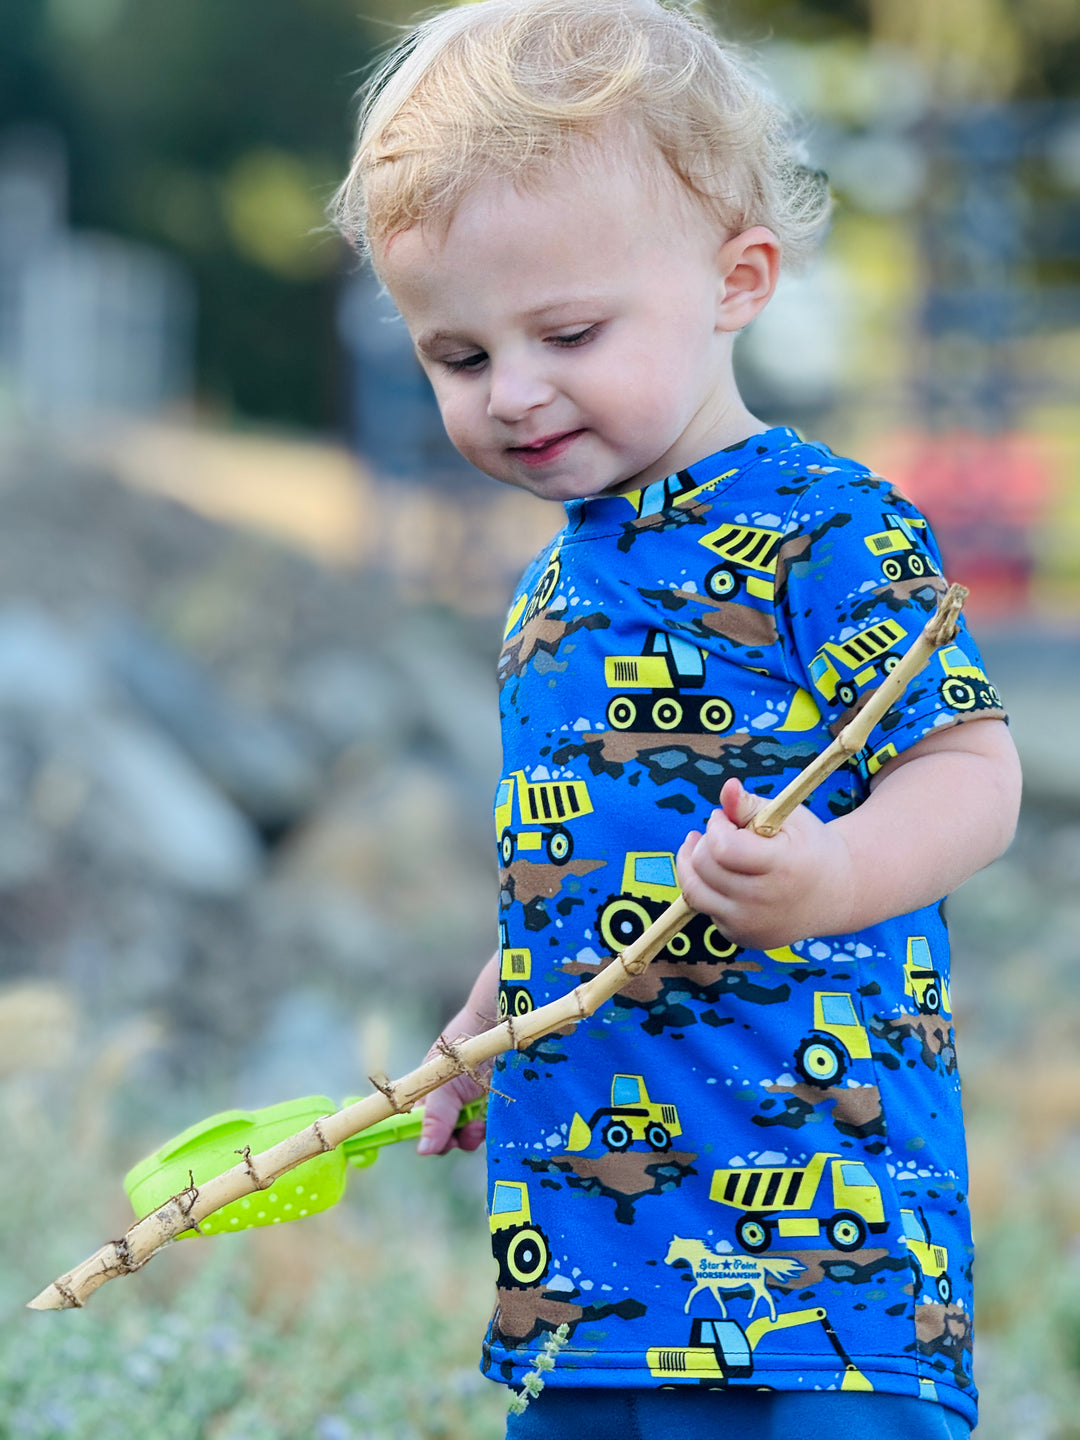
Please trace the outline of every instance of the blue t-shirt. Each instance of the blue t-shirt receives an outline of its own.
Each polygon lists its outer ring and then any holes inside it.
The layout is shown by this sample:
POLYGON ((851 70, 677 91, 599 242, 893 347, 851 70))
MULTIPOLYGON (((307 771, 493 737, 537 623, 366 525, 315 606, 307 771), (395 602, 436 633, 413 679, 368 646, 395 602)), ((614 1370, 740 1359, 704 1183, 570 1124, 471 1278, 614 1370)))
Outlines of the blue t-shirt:
MULTIPOLYGON (((650 1387, 689 1384, 882 1391, 940 1400, 973 1421, 971 1260, 964 1142, 948 988, 948 941, 940 904, 847 935, 808 939, 767 953, 741 949, 698 915, 646 971, 589 1020, 498 1061, 488 1115, 489 1205, 499 1291, 483 1359, 492 1377, 518 1383, 549 1332, 566 1321, 571 1335, 547 1384, 650 1387)), ((639 934, 678 893, 673 858, 688 830, 703 828, 729 775, 770 797, 821 751, 914 639, 944 590, 940 558, 922 516, 882 478, 778 427, 633 493, 568 503, 566 527, 526 572, 512 606, 500 663, 504 766, 494 811, 500 860, 501 1012, 520 1015, 580 985, 639 934)), ((936 728, 1003 712, 964 632, 917 677, 859 755, 816 790, 809 807, 826 821, 858 806, 879 766, 936 728)))

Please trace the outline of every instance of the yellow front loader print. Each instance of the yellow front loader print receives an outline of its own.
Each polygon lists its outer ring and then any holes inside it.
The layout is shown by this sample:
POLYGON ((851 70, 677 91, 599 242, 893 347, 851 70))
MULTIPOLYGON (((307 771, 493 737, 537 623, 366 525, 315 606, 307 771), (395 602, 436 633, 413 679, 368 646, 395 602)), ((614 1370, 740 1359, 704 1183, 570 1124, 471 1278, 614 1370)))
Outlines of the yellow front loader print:
POLYGON ((940 973, 934 968, 928 941, 924 936, 908 937, 904 973, 904 992, 913 999, 919 1012, 925 1014, 951 1015, 951 1003, 947 985, 940 973))
POLYGON ((856 1251, 864 1245, 868 1232, 883 1233, 887 1228, 880 1189, 865 1164, 826 1152, 818 1152, 804 1166, 718 1169, 711 1176, 710 1199, 744 1212, 735 1224, 735 1236, 744 1249, 756 1254, 768 1250, 774 1242, 824 1235, 831 1246, 840 1251, 856 1251), (831 1184, 831 1197, 821 1195, 826 1188, 822 1183, 827 1170, 831 1184))
POLYGON ((902 1233, 901 1238, 909 1251, 915 1276, 915 1286, 914 1297, 917 1303, 922 1292, 924 1277, 935 1281, 935 1291, 942 1304, 948 1304, 952 1295, 951 1281, 947 1272, 948 1262, 947 1250, 943 1247, 932 1243, 924 1217, 909 1209, 901 1209, 900 1216, 902 1233))
POLYGON ((896 514, 885 514, 886 529, 865 537, 864 543, 873 555, 882 559, 881 567, 884 577, 892 583, 927 576, 936 576, 940 573, 929 556, 922 547, 916 528, 925 529, 925 520, 909 521, 896 514))
POLYGON ((497 1284, 501 1288, 527 1288, 541 1283, 550 1263, 550 1247, 544 1232, 532 1223, 527 1183, 498 1180, 494 1184, 489 1219, 493 1249, 499 1268, 497 1284))
POLYGON ((868 1034, 858 1018, 851 996, 846 992, 820 992, 814 994, 814 1031, 799 1042, 795 1052, 795 1069, 807 1084, 825 1088, 839 1083, 853 1059, 869 1059, 871 1054, 868 1034))
MULTIPOLYGON (((601 939, 613 954, 617 954, 638 938, 680 893, 673 852, 629 852, 625 855, 621 893, 604 902, 598 914, 597 926, 601 939)), ((696 916, 670 940, 666 949, 667 956, 677 959, 687 958, 697 941, 697 958, 705 960, 729 960, 739 953, 739 947, 728 940, 707 917, 696 916)))
POLYGON ((504 1021, 509 1015, 520 1016, 527 1014, 534 1008, 531 993, 525 986, 531 977, 532 956, 529 948, 510 948, 506 921, 499 921, 500 947, 499 1019, 504 1021))
POLYGON ((964 651, 958 645, 950 645, 938 651, 938 658, 945 676, 940 686, 940 694, 947 705, 958 711, 965 711, 978 707, 1002 708, 1002 701, 1000 695, 981 669, 972 663, 964 651))
POLYGON ((763 1318, 750 1322, 745 1329, 735 1321, 724 1319, 697 1319, 692 1322, 689 1344, 685 1346, 653 1347, 647 1350, 646 1359, 652 1376, 665 1381, 696 1382, 708 1387, 724 1388, 730 1380, 746 1380, 754 1374, 753 1354, 766 1336, 785 1329, 819 1322, 845 1370, 841 1390, 872 1391, 873 1386, 847 1355, 823 1307, 781 1313, 774 1319, 763 1318))
POLYGON ((579 780, 529 781, 523 771, 517 771, 500 782, 495 801, 495 823, 502 866, 510 865, 516 851, 544 851, 550 862, 559 866, 567 863, 573 852, 573 840, 566 824, 594 810, 585 782, 579 780), (537 825, 538 829, 514 829, 514 807, 515 795, 520 826, 537 825))
POLYGON ((706 574, 705 583, 708 594, 718 600, 730 600, 742 587, 751 596, 771 602, 774 596, 777 561, 783 534, 775 530, 732 523, 726 523, 700 539, 699 543, 714 553, 722 561, 706 574))
POLYGON ((607 705, 606 717, 613 729, 689 733, 719 733, 731 728, 735 717, 732 707, 726 699, 716 696, 684 696, 679 693, 681 688, 699 689, 705 683, 705 651, 688 640, 655 629, 649 630, 641 656, 605 656, 605 682, 609 689, 649 693, 617 693, 607 705))
POLYGON ((652 1103, 641 1075, 616 1074, 612 1081, 610 1106, 597 1109, 588 1121, 575 1112, 566 1148, 573 1152, 583 1151, 591 1143, 594 1129, 603 1122, 601 1138, 609 1150, 617 1152, 626 1151, 634 1141, 644 1141, 655 1152, 666 1152, 670 1147, 672 1139, 682 1133, 677 1110, 673 1105, 652 1103))
POLYGON ((900 657, 895 648, 908 632, 895 620, 887 619, 879 622, 838 644, 830 642, 823 645, 810 664, 809 673, 815 687, 828 704, 837 699, 846 707, 854 705, 860 693, 873 682, 878 682, 892 671, 899 662, 900 657))

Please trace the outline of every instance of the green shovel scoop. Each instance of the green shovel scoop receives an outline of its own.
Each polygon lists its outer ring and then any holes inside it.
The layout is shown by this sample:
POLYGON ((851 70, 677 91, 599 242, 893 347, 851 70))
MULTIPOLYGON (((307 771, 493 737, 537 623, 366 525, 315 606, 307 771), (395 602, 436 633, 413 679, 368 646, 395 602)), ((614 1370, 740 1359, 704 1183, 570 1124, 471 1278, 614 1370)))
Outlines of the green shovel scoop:
MULTIPOLYGON (((309 1096, 252 1111, 234 1109, 215 1114, 185 1130, 136 1165, 124 1176, 124 1187, 138 1218, 146 1217, 169 1199, 232 1168, 248 1149, 255 1155, 336 1110, 334 1102, 323 1096, 309 1096)), ((208 1236, 297 1220, 330 1208, 344 1196, 348 1164, 362 1169, 374 1164, 383 1146, 420 1137, 424 1111, 419 1105, 407 1113, 395 1114, 350 1138, 341 1145, 290 1170, 268 1187, 223 1207, 177 1238, 208 1236)), ((468 1103, 459 1114, 455 1129, 484 1113, 486 1097, 468 1103)), ((352 1096, 343 1102, 342 1109, 355 1101, 352 1096)))

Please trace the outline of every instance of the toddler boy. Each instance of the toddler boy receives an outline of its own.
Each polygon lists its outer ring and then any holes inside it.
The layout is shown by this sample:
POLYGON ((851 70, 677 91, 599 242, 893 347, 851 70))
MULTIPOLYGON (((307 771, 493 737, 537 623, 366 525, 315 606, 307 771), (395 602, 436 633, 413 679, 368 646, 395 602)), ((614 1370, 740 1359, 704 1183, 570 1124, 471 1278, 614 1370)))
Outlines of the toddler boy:
MULTIPOLYGON (((690 1426, 715 1435, 802 1436, 830 1423, 838 1435, 960 1436, 973 1424, 971 1250, 942 897, 1003 850, 1015 824, 1019 772, 997 697, 965 632, 907 690, 856 763, 837 772, 771 841, 744 829, 751 813, 820 751, 911 642, 944 589, 939 556, 922 516, 883 478, 748 412, 733 381, 732 343, 772 296, 780 266, 808 255, 828 216, 823 180, 795 162, 780 117, 735 59, 683 10, 647 0, 480 0, 424 22, 374 81, 337 219, 369 256, 402 313, 456 448, 489 476, 566 504, 567 525, 526 572, 511 609, 500 666, 505 767, 495 806, 501 874, 499 945, 446 1034, 468 1036, 574 988, 638 935, 680 888, 698 914, 647 973, 572 1034, 549 1037, 500 1063, 487 1122, 491 1230, 500 1278, 483 1364, 493 1379, 519 1384, 548 1333, 566 1321, 571 1335, 540 1398, 510 1428, 516 1436, 668 1435, 690 1426)), ((464 1076, 428 1099, 422 1151, 477 1146, 481 1124, 452 1135, 453 1117, 477 1088, 464 1076)))

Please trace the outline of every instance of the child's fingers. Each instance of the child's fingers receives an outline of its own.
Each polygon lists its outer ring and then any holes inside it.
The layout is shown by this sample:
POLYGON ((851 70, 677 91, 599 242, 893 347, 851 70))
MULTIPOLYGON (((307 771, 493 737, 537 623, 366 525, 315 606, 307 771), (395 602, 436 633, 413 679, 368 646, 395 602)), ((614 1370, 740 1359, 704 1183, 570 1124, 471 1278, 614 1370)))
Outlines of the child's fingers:
POLYGON ((731 777, 723 785, 720 795, 721 807, 728 820, 738 829, 744 829, 753 817, 766 803, 763 799, 748 792, 737 778, 731 777))
POLYGON ((422 1155, 445 1153, 455 1145, 454 1127, 461 1109, 461 1099, 453 1090, 451 1085, 446 1085, 430 1094, 425 1101, 421 1135, 417 1145, 417 1152, 422 1155))

